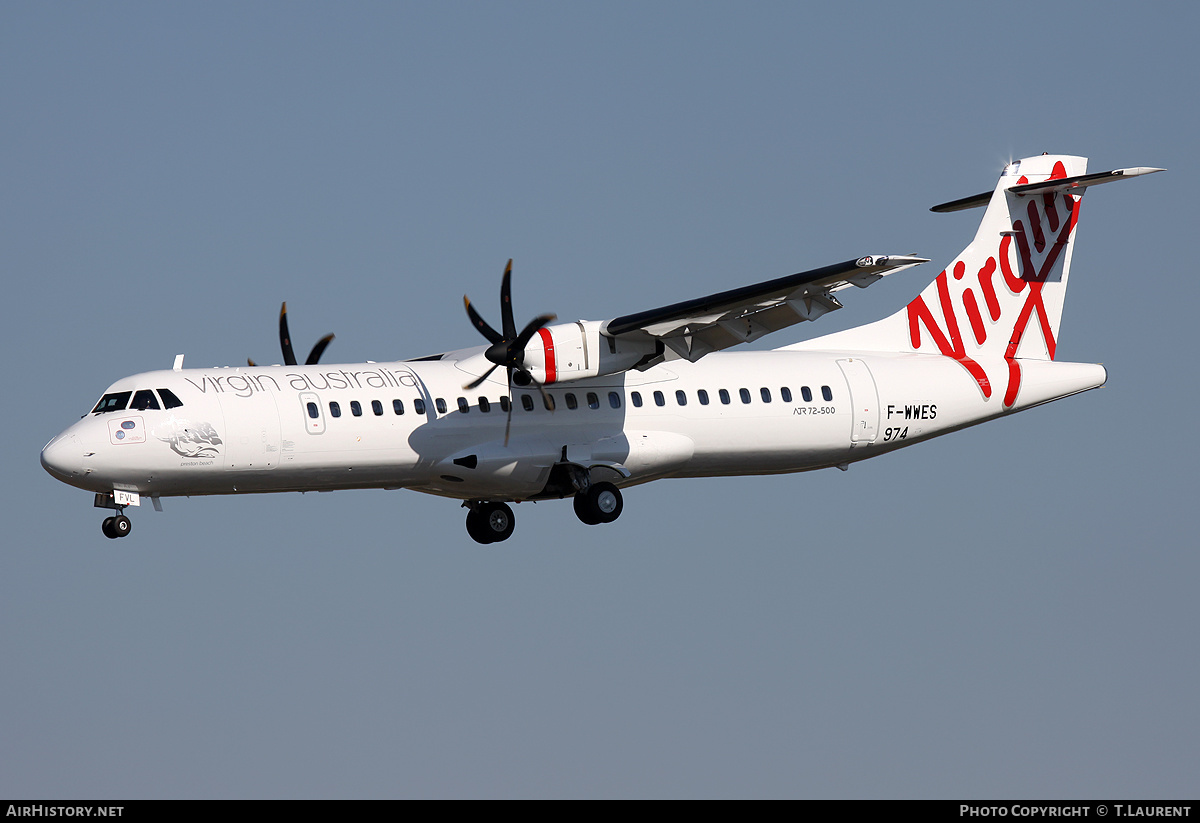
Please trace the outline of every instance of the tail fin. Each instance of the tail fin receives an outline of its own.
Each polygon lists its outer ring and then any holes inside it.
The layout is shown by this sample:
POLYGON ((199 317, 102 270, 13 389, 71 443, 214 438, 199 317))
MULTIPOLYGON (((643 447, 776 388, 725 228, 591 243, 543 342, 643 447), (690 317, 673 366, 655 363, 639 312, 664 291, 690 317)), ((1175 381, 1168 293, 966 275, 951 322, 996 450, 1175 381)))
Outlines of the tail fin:
POLYGON ((955 358, 975 378, 985 398, 992 397, 992 385, 980 361, 1006 361, 1009 374, 1004 396, 1005 407, 1013 405, 1020 380, 1018 360, 1054 360, 1083 190, 1088 186, 1158 170, 1140 168, 1086 175, 1086 157, 1043 155, 1009 163, 993 192, 934 207, 933 211, 953 211, 987 204, 975 238, 935 280, 901 311, 877 322, 785 348, 931 353, 955 358))

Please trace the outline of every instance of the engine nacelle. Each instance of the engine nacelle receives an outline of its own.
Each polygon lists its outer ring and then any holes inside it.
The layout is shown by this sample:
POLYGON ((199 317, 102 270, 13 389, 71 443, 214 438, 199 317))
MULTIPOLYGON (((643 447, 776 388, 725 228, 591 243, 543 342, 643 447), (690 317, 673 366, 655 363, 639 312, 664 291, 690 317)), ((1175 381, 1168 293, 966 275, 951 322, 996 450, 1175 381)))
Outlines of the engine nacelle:
POLYGON ((653 341, 637 342, 601 334, 602 323, 598 321, 577 321, 541 328, 525 347, 524 366, 538 383, 553 384, 618 373, 632 369, 652 365, 662 355, 662 347, 653 341))

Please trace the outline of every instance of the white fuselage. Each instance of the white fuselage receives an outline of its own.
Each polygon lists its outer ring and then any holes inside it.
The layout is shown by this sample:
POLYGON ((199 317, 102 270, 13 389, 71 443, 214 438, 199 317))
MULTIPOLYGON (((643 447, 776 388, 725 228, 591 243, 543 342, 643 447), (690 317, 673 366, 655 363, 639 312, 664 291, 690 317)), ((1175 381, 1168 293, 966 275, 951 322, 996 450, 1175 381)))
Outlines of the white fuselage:
POLYGON ((783 473, 839 466, 1104 384, 1105 372, 1100 365, 1021 360, 1021 386, 1015 403, 1007 408, 994 393, 990 398, 956 360, 940 355, 777 350, 712 354, 693 364, 679 359, 652 368, 546 387, 556 409, 550 412, 536 387, 513 388, 511 430, 505 444, 507 387, 502 369, 473 391, 462 388, 482 370, 467 371, 479 357, 366 364, 166 370, 135 375, 116 382, 105 395, 169 390, 182 406, 93 412, 50 441, 42 460, 54 476, 80 488, 107 493, 122 489, 153 497, 187 495, 373 488, 407 488, 467 500, 520 500, 571 493, 547 484, 556 465, 573 464, 622 487, 664 477, 783 473))

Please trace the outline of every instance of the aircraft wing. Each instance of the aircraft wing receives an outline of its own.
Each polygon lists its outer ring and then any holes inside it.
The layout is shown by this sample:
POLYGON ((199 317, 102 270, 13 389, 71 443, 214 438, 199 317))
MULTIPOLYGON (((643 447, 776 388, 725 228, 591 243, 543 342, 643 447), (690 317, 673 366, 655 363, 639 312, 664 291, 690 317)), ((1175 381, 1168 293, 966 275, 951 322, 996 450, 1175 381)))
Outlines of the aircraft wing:
POLYGON ((843 306, 832 294, 851 286, 865 288, 884 276, 929 261, 923 257, 893 256, 868 256, 646 311, 614 318, 603 325, 602 331, 605 335, 639 342, 660 341, 679 356, 693 362, 708 353, 755 340, 767 334, 806 320, 812 320, 843 306))

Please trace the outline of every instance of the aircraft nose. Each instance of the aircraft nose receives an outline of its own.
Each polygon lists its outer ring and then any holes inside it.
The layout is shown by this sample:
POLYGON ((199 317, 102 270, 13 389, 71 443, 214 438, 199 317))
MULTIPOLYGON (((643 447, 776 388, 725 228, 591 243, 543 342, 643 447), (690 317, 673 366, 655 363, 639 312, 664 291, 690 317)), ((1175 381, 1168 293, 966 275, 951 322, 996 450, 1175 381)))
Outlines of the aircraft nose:
POLYGON ((83 446, 76 435, 63 433, 51 440, 43 449, 41 453, 41 463, 48 473, 61 480, 68 481, 83 474, 83 446))

